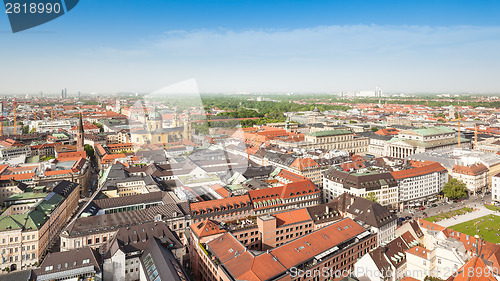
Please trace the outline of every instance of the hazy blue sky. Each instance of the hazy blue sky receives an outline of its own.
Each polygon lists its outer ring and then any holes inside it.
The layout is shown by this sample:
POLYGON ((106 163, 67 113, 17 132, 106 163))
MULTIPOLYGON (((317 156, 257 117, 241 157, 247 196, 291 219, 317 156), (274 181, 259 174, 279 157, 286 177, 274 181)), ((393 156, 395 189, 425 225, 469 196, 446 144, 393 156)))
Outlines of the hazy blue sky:
POLYGON ((408 0, 388 1, 331 1, 325 0, 291 1, 253 0, 249 1, 213 0, 194 1, 146 0, 81 0, 77 6, 67 14, 51 22, 27 31, 12 35, 4 7, 0 16, 0 93, 14 93, 59 92, 61 88, 68 88, 68 92, 109 92, 126 91, 149 92, 185 79, 195 78, 202 92, 316 92, 371 90, 378 86, 387 92, 500 92, 500 81, 498 71, 500 64, 500 1, 412 1, 408 0))

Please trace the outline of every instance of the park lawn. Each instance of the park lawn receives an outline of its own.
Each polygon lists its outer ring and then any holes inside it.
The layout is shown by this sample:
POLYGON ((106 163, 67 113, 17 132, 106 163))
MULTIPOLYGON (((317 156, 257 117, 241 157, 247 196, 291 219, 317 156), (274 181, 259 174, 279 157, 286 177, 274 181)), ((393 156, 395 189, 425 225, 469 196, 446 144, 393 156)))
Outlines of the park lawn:
POLYGON ((486 204, 484 206, 488 209, 494 211, 500 211, 500 207, 486 204))
POLYGON ((460 209, 452 211, 451 211, 437 215, 430 217, 426 218, 425 220, 432 222, 438 222, 444 219, 450 218, 457 215, 468 213, 473 211, 473 209, 469 207, 465 207, 460 209))
POLYGON ((488 215, 486 216, 480 217, 472 220, 449 227, 448 228, 452 229, 465 234, 472 236, 477 235, 481 235, 483 239, 489 242, 496 243, 500 243, 500 236, 496 236, 497 232, 500 235, 500 231, 497 230, 500 228, 500 216, 492 215, 488 215), (493 230, 490 231, 486 230, 486 227, 493 230), (478 222, 476 226, 474 226, 474 222, 478 222), (479 231, 477 231, 476 227, 479 227, 479 231))

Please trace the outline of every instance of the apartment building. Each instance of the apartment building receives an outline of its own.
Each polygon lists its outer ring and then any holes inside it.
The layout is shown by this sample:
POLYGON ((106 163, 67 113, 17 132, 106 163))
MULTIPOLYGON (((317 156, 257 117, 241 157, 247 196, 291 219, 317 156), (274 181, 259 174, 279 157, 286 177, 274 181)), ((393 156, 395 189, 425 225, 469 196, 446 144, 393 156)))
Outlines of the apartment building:
MULTIPOLYGON (((61 251, 65 251, 88 246, 96 248, 102 245, 114 235, 121 227, 129 227, 143 224, 151 222, 166 222, 169 228, 184 242, 187 240, 184 232, 185 228, 190 225, 191 221, 188 202, 177 202, 171 194, 166 193, 163 197, 163 204, 153 206, 143 209, 138 209, 121 212, 114 212, 97 215, 99 210, 87 210, 92 214, 96 215, 84 215, 78 218, 65 227, 60 235, 61 243, 61 251)), ((126 196, 128 197, 111 198, 108 200, 119 200, 123 206, 129 206, 133 205, 134 197, 139 195, 126 196)), ((116 204, 108 202, 116 210, 121 208, 116 204)))
POLYGON ((272 187, 262 189, 252 190, 248 192, 253 205, 253 209, 254 215, 260 215, 270 213, 274 213, 289 209, 300 208, 317 205, 321 203, 321 192, 312 181, 304 177, 282 169, 273 179, 276 185, 272 187))
POLYGON ((60 181, 70 181, 79 184, 79 188, 80 196, 82 197, 88 193, 88 189, 90 185, 90 163, 85 157, 64 157, 62 158, 58 158, 53 161, 40 163, 39 170, 33 177, 33 183, 39 186, 45 185, 51 182, 60 181))
POLYGON ((386 172, 382 173, 359 170, 352 172, 341 171, 334 167, 332 167, 325 172, 323 180, 323 198, 327 203, 343 193, 347 193, 354 196, 364 197, 373 196, 381 205, 396 208, 398 203, 398 183, 391 173, 386 172))
POLYGON ((103 266, 101 257, 99 253, 90 247, 86 247, 81 249, 77 249, 65 252, 60 252, 50 253, 43 261, 40 265, 34 272, 37 280, 43 281, 48 280, 102 280, 103 272, 103 266))
POLYGON ((402 279, 407 274, 407 256, 406 254, 411 247, 418 244, 417 240, 409 231, 385 244, 380 245, 379 247, 368 253, 358 260, 355 265, 354 274, 359 278, 367 278, 371 280, 398 281, 402 279))
POLYGON ((319 131, 311 133, 305 135, 306 148, 347 151, 346 152, 357 154, 364 154, 368 152, 369 138, 365 137, 360 137, 356 136, 353 132, 346 130, 331 130, 327 131, 319 131))
POLYGON ((481 163, 477 163, 469 166, 461 165, 455 165, 451 173, 452 177, 465 183, 469 194, 476 194, 481 193, 486 191, 489 185, 488 168, 481 163))
POLYGON ((120 228, 114 236, 99 248, 99 252, 103 255, 103 276, 102 280, 108 281, 125 281, 140 280, 141 254, 146 251, 149 245, 153 240, 157 240, 160 245, 164 245, 182 265, 186 259, 186 249, 182 243, 178 238, 168 227, 164 222, 151 222, 140 225, 129 227, 120 228))
POLYGON ((313 159, 308 157, 306 158, 298 158, 289 154, 283 153, 277 153, 272 151, 268 151, 264 157, 267 163, 281 169, 287 170, 291 172, 305 177, 309 179, 316 185, 320 187, 322 186, 322 167, 313 159))
POLYGON ((265 252, 256 252, 250 251, 230 233, 214 229, 210 238, 199 240, 190 245, 194 257, 193 270, 195 277, 200 280, 304 280, 305 274, 312 274, 316 270, 321 270, 325 268, 331 268, 326 274, 315 276, 315 280, 330 280, 352 271, 355 261, 376 246, 376 237, 351 219, 346 218, 324 228, 312 232, 265 252))
POLYGON ((47 196, 25 211, 10 215, 4 215, 0 216, 0 249, 2 256, 0 267, 4 268, 8 266, 11 270, 18 269, 22 269, 33 265, 38 262, 47 253, 52 241, 58 235, 78 206, 79 192, 79 188, 77 184, 67 181, 63 181, 57 185, 53 189, 47 196))
POLYGON ((440 164, 436 162, 431 163, 420 167, 397 171, 395 172, 391 172, 392 176, 398 181, 399 191, 399 198, 400 208, 419 202, 425 202, 436 197, 436 195, 442 191, 444 186, 448 181, 448 170, 440 164))
POLYGON ((2 203, 11 196, 15 194, 20 194, 26 191, 26 189, 35 185, 33 181, 35 174, 39 169, 39 164, 22 164, 20 165, 0 165, 0 204, 2 203))
POLYGON ((244 219, 252 215, 253 206, 248 195, 236 196, 213 200, 190 203, 191 217, 194 224, 208 219, 222 222, 241 219, 244 219))
MULTIPOLYGON (((377 245, 391 241, 395 236, 395 232, 397 225, 397 219, 396 215, 390 212, 384 207, 377 203, 367 199, 359 197, 351 197, 348 204, 345 209, 345 216, 351 218, 364 227, 377 235, 377 245)), ((342 196, 337 199, 341 200, 342 196)))
POLYGON ((500 174, 498 174, 493 177, 492 178, 492 191, 491 189, 492 197, 492 201, 499 202, 500 202, 500 174))
POLYGON ((18 157, 22 156, 27 157, 31 155, 31 147, 12 139, 6 139, 8 140, 0 141, 0 158, 2 159, 9 160, 9 159, 18 157))

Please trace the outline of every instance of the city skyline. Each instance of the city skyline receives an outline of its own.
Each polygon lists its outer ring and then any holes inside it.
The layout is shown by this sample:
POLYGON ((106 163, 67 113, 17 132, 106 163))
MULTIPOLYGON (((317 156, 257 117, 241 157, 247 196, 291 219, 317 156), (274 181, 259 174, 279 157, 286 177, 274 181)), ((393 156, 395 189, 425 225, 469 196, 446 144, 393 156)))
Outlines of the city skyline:
POLYGON ((166 3, 146 3, 108 1, 104 3, 88 1, 81 3, 68 14, 45 25, 17 34, 10 33, 6 16, 0 18, 1 46, 3 57, 1 94, 20 94, 46 92, 57 93, 62 87, 76 91, 101 93, 134 92, 144 93, 195 77, 201 92, 319 92, 323 93, 370 90, 379 85, 385 92, 420 93, 454 92, 459 93, 500 93, 500 83, 494 74, 500 58, 496 51, 500 46, 500 25, 493 12, 500 4, 490 0, 472 3, 452 1, 405 3, 390 1, 374 1, 369 3, 333 1, 327 3, 300 1, 289 2, 215 1, 173 1, 166 3))

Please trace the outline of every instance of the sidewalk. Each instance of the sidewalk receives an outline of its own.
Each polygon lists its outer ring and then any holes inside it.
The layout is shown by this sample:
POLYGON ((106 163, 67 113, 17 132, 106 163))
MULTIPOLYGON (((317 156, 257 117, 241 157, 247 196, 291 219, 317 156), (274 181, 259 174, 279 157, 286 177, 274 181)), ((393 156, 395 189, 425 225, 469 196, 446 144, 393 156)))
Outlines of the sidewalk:
POLYGON ((446 219, 438 222, 436 223, 442 226, 447 227, 462 223, 471 220, 484 216, 491 214, 493 214, 500 215, 500 214, 494 211, 488 209, 483 205, 481 205, 477 207, 474 207, 475 211, 462 215, 457 216, 454 218, 452 218, 446 219))

